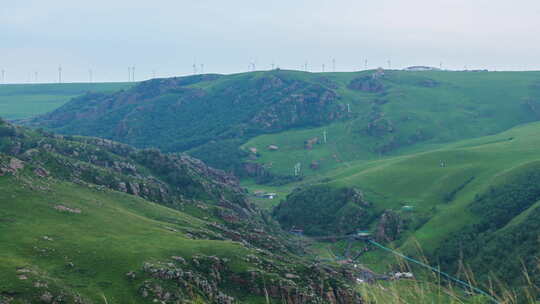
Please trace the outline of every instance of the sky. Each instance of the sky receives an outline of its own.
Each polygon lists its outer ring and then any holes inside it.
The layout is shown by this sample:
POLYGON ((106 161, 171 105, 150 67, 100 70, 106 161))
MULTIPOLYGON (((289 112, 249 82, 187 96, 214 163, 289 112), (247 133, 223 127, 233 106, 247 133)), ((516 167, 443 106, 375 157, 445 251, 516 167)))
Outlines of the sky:
POLYGON ((540 1, 536 0, 330 0, 226 0, 154 0, 150 1, 128 0, 16 0, 0 0, 0 69, 4 70, 4 83, 58 82, 58 67, 62 66, 62 82, 88 82, 92 73, 92 82, 128 81, 128 67, 135 67, 135 80, 193 74, 195 63, 198 73, 235 73, 248 71, 252 62, 258 71, 274 67, 286 69, 305 69, 316 72, 333 70, 333 59, 336 71, 357 71, 367 68, 388 67, 397 69, 413 65, 441 66, 446 69, 540 70, 540 1))

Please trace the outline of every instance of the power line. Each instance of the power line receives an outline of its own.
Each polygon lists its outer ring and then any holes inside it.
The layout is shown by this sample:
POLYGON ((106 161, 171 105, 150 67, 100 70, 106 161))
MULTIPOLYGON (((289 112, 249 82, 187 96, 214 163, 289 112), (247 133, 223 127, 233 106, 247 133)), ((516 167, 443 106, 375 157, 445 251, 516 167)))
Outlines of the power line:
POLYGON ((382 249, 400 257, 406 260, 414 263, 429 269, 443 276, 448 279, 477 292, 488 297, 492 301, 495 303, 500 304, 495 298, 486 292, 480 289, 475 287, 470 284, 452 276, 438 269, 402 254, 384 246, 372 240, 368 240, 368 242, 382 249))

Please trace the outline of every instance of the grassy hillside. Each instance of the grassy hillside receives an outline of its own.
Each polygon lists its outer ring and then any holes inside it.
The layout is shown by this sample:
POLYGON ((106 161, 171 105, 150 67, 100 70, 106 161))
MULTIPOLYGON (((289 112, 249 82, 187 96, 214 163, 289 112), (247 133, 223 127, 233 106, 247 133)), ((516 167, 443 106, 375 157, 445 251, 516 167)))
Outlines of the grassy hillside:
MULTIPOLYGON (((428 152, 422 152, 367 162, 351 162, 347 169, 336 169, 320 177, 324 186, 339 189, 350 187, 360 189, 371 204, 370 210, 380 216, 369 225, 360 227, 350 227, 351 231, 370 227, 375 237, 382 241, 388 242, 410 254, 417 255, 417 244, 435 261, 442 261, 448 270, 456 271, 461 256, 483 279, 491 273, 517 285, 522 284, 520 261, 524 261, 535 283, 539 280, 537 259, 540 254, 535 216, 538 212, 536 201, 540 201, 538 169, 540 158, 540 123, 531 123, 511 129, 496 135, 452 143, 428 152), (383 213, 390 213, 397 216, 398 221, 382 223, 383 213), (507 267, 496 266, 504 260, 509 261, 507 267)), ((373 250, 363 258, 365 262, 383 265, 388 264, 388 255, 373 250)), ((306 203, 301 210, 307 214, 319 212, 316 204, 306 203)), ((323 185, 310 186, 308 182, 303 187, 303 193, 311 193, 310 189, 323 185)), ((284 204, 303 199, 293 193, 284 204)), ((314 201, 308 196, 304 197, 305 202, 314 201)), ((286 224, 294 225, 294 220, 286 224)))
MULTIPOLYGON (((296 163, 301 162, 303 176, 315 175, 339 167, 346 167, 350 161, 376 159, 381 156, 395 155, 431 149, 433 145, 498 133, 520 124, 540 120, 540 72, 460 72, 438 71, 416 72, 394 71, 367 71, 351 73, 313 73, 279 70, 231 75, 203 75, 146 81, 123 93, 108 95, 90 95, 74 100, 53 112, 32 121, 31 125, 49 128, 63 133, 101 136, 143 147, 151 146, 170 151, 187 151, 217 167, 254 176, 268 173, 280 176, 290 176, 296 163), (245 170, 246 162, 259 164, 259 170, 245 170), (268 151, 268 145, 276 145, 278 150, 268 151)), ((260 178, 261 181, 271 182, 272 178, 260 178)))
MULTIPOLYGON (((255 162, 266 165, 273 172, 280 174, 292 174, 294 164, 301 163, 303 176, 317 175, 334 168, 347 168, 352 160, 373 160, 384 156, 405 154, 416 151, 427 151, 442 143, 499 133, 520 124, 540 119, 540 72, 499 72, 495 73, 443 72, 408 72, 390 71, 380 78, 385 87, 384 91, 375 93, 358 92, 342 87, 338 91, 342 97, 341 102, 349 103, 353 118, 331 124, 323 127, 289 131, 255 137, 243 145, 246 150, 252 146, 260 152, 255 162), (269 151, 265 148, 270 144, 277 145, 280 149, 276 151, 269 151), (316 144, 307 147, 306 142, 310 139, 318 139, 316 144), (325 130, 327 135, 326 144, 324 140, 325 130)), ((326 76, 330 79, 345 86, 354 76, 364 74, 337 73, 326 76)))
POLYGON ((29 185, 22 185, 12 177, 1 177, 0 188, 3 194, 0 226, 2 231, 0 238, 3 248, 0 254, 0 292, 29 300, 39 298, 47 291, 56 297, 64 292, 67 302, 72 302, 75 294, 79 294, 82 298, 97 303, 103 302, 103 296, 111 303, 147 303, 138 293, 143 277, 128 281, 126 274, 131 271, 139 272, 144 262, 161 261, 172 261, 170 256, 181 256, 188 259, 195 255, 215 255, 230 259, 237 271, 244 271, 248 265, 241 259, 251 252, 236 241, 193 240, 184 233, 171 230, 202 229, 207 223, 187 215, 132 196, 109 191, 101 191, 68 183, 49 181, 36 183, 46 190, 32 190, 29 185), (55 210, 56 205, 64 205, 82 210, 80 214, 72 214, 55 210), (47 288, 35 288, 36 282, 47 284, 47 288))
POLYGON ((131 87, 134 84, 128 83, 65 83, 61 84, 20 84, 0 85, 0 117, 10 120, 19 119, 24 119, 49 112, 59 107, 73 98, 90 91, 97 92, 113 92, 131 87))
POLYGON ((248 201, 234 177, 185 155, 165 155, 156 150, 138 150, 125 145, 97 138, 67 137, 15 127, 0 120, 0 240, 2 247, 0 255, 0 303, 179 303, 265 303, 265 297, 274 300, 287 296, 317 302, 331 302, 337 295, 347 304, 356 302, 359 296, 353 289, 354 269, 313 264, 312 260, 294 254, 298 249, 271 220, 248 201))

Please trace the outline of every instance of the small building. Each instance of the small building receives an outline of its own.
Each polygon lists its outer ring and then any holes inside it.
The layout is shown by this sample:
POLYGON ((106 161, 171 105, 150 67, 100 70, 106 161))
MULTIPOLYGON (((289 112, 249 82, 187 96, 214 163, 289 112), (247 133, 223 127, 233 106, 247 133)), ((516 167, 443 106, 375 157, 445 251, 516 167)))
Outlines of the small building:
POLYGON ((275 193, 265 193, 263 196, 263 198, 269 199, 273 199, 278 196, 277 195, 276 193, 275 193))
POLYGON ((279 147, 275 145, 269 145, 267 148, 268 150, 273 151, 279 150, 279 147))
POLYGON ((260 198, 269 199, 273 199, 277 197, 278 195, 275 193, 271 193, 260 190, 256 190, 255 192, 254 190, 254 196, 260 198))
POLYGON ((414 210, 414 206, 410 205, 404 205, 402 208, 403 211, 412 211, 414 210))
POLYGON ((425 66, 412 66, 404 68, 405 71, 436 71, 441 69, 433 67, 425 66))
POLYGON ((256 190, 255 192, 254 190, 254 195, 257 197, 262 197, 265 193, 265 191, 260 190, 256 190))

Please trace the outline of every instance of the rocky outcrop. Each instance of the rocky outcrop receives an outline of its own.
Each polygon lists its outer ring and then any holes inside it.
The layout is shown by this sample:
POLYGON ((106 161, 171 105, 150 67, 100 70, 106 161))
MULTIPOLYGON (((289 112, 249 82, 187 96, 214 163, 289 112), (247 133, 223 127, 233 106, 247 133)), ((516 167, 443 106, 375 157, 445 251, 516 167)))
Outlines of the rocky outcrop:
POLYGON ((308 150, 309 150, 313 149, 313 145, 317 144, 319 143, 319 139, 318 137, 314 137, 314 138, 309 139, 304 142, 304 148, 308 150))
POLYGON ((380 93, 384 91, 385 87, 382 81, 377 77, 367 76, 363 76, 353 79, 348 85, 348 89, 354 90, 371 93, 380 93))
POLYGON ((394 211, 390 210, 386 210, 381 216, 378 223, 376 230, 375 237, 379 242, 390 242, 396 240, 400 234, 403 230, 404 222, 400 215, 394 211))
POLYGON ((248 255, 245 259, 259 268, 241 273, 236 273, 231 270, 227 259, 211 256, 194 256, 189 263, 175 261, 171 262, 144 263, 140 276, 149 276, 138 289, 142 297, 163 303, 177 303, 177 301, 189 301, 200 295, 208 303, 216 303, 223 304, 243 302, 243 299, 237 299, 227 294, 225 289, 228 284, 243 286, 244 291, 251 295, 255 295, 289 304, 325 303, 344 304, 357 304, 364 303, 360 296, 351 286, 344 283, 356 277, 353 270, 344 268, 340 270, 321 266, 315 264, 308 267, 303 275, 292 273, 293 269, 285 267, 281 264, 276 264, 269 259, 248 255))
POLYGON ((0 176, 2 176, 8 174, 14 175, 18 173, 20 169, 21 170, 24 169, 24 162, 19 159, 15 158, 3 158, 5 159, 0 159, 0 176))

